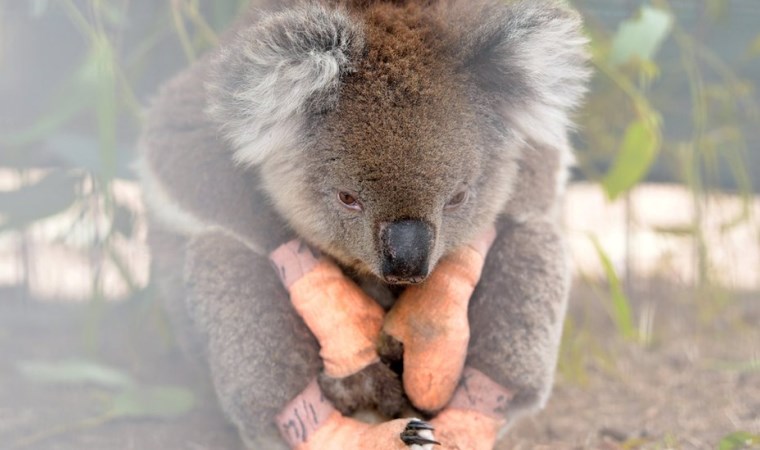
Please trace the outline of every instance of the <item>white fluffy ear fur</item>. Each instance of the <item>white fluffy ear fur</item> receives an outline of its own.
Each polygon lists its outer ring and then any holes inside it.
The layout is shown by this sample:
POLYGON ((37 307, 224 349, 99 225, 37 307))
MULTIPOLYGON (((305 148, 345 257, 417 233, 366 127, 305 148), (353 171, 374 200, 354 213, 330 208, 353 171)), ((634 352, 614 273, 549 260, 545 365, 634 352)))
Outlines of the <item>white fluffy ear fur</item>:
POLYGON ((211 80, 207 85, 209 101, 208 112, 219 125, 235 151, 235 157, 241 164, 258 165, 277 149, 295 145, 307 114, 328 110, 336 105, 342 75, 352 70, 352 63, 363 51, 363 35, 360 27, 350 19, 345 12, 326 9, 314 2, 296 8, 273 14, 239 33, 231 43, 221 49, 212 64, 211 80))
POLYGON ((520 0, 505 4, 502 0, 483 7, 465 41, 465 59, 471 71, 484 88, 503 97, 507 121, 525 139, 545 143, 560 149, 567 148, 567 130, 572 124, 569 115, 582 101, 590 74, 586 49, 588 40, 583 34, 581 17, 556 0, 520 0))

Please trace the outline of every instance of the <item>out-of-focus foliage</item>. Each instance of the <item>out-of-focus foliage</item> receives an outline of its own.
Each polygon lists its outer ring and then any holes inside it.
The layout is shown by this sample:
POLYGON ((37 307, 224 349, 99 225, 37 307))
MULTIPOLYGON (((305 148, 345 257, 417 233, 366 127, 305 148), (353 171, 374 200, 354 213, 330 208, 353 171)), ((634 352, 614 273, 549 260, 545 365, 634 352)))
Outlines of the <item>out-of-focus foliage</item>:
POLYGON ((55 363, 40 361, 24 361, 17 364, 17 368, 25 377, 34 382, 48 384, 73 385, 71 384, 93 385, 111 389, 122 389, 133 386, 134 382, 130 376, 118 370, 93 361, 83 360, 68 360, 55 363))
POLYGON ((662 44, 668 36, 672 28, 673 17, 665 11, 649 6, 643 6, 640 11, 639 17, 626 20, 621 23, 613 40, 610 58, 610 63, 616 66, 620 66, 636 60, 644 62, 652 62, 655 58, 660 49, 662 44))
MULTIPOLYGON (((757 174, 750 171, 751 163, 760 164, 760 158, 750 154, 748 142, 758 142, 757 127, 760 123, 760 111, 755 84, 760 78, 757 74, 751 79, 742 78, 736 68, 759 67, 751 58, 758 38, 756 31, 737 29, 728 34, 729 21, 740 16, 742 2, 733 2, 733 8, 724 0, 681 2, 655 1, 650 6, 642 2, 626 2, 632 16, 617 24, 599 20, 595 15, 604 2, 592 0, 576 0, 576 4, 586 15, 589 33, 593 41, 593 62, 598 74, 587 107, 581 117, 581 143, 578 150, 581 172, 585 178, 600 181, 611 199, 616 199, 647 176, 654 165, 654 179, 687 183, 699 197, 711 188, 726 187, 746 193, 758 188, 757 174), (729 48, 734 54, 737 46, 742 49, 742 61, 726 61, 720 52, 729 48), (718 42, 715 38, 720 33, 733 39, 718 42)), ((626 6, 611 1, 605 12, 615 7, 619 12, 626 6)))
POLYGON ((71 360, 60 362, 28 361, 19 363, 16 368, 31 381, 43 384, 52 384, 73 386, 84 385, 98 386, 110 390, 104 395, 99 414, 92 417, 38 432, 12 444, 12 448, 24 448, 72 431, 93 428, 118 419, 169 419, 181 416, 189 412, 196 406, 196 395, 191 391, 183 387, 170 385, 156 386, 137 383, 126 373, 118 369, 97 362, 85 360, 71 360))
POLYGON ((130 177, 128 166, 145 103, 160 83, 218 41, 217 32, 233 20, 246 1, 200 2, 196 0, 174 0, 170 2, 132 2, 120 0, 34 0, 26 2, 11 2, 2 9, 3 46, 0 60, 10 75, 0 86, 7 106, 12 104, 13 110, 3 111, 0 140, 4 150, 0 155, 0 165, 15 167, 35 167, 50 165, 60 168, 84 168, 104 182, 117 177, 130 177))
POLYGON ((634 322, 630 303, 623 290, 622 284, 614 269, 613 265, 603 248, 597 240, 592 237, 593 243, 601 261, 610 286, 612 305, 612 316, 619 334, 626 339, 632 339, 636 338, 636 330, 634 322))
POLYGON ((756 446, 760 445, 760 435, 753 434, 745 432, 737 432, 723 438, 718 445, 718 450, 738 450, 756 448, 756 446))
POLYGON ((635 116, 627 127, 614 163, 601 182, 610 199, 614 199, 633 187, 646 176, 660 149, 661 120, 659 115, 648 103, 646 99, 626 77, 617 70, 638 65, 640 82, 646 82, 656 74, 657 68, 654 60, 662 44, 671 31, 673 20, 672 16, 663 10, 646 6, 641 9, 639 18, 627 20, 621 24, 608 49, 595 45, 595 62, 605 74, 618 83, 619 87, 627 92, 634 104, 635 116))
MULTIPOLYGON (((738 17, 742 3, 717 0, 684 3, 678 1, 628 2, 629 17, 617 23, 600 20, 594 13, 603 10, 602 1, 578 0, 574 4, 586 13, 588 31, 592 39, 592 56, 597 75, 588 104, 581 117, 580 144, 578 150, 579 170, 584 178, 599 181, 611 202, 626 197, 629 191, 648 178, 684 183, 693 193, 694 217, 685 218, 678 231, 692 238, 696 252, 699 284, 708 287, 710 280, 710 259, 700 227, 711 190, 729 188, 745 196, 745 207, 742 215, 724 226, 727 230, 749 217, 749 194, 758 188, 759 157, 749 152, 750 145, 759 145, 760 111, 755 83, 760 79, 760 71, 751 79, 744 79, 736 70, 752 66, 760 36, 749 27, 726 34, 729 19, 738 17), (726 46, 747 49, 740 63, 727 61, 720 52, 726 46), (715 43, 715 35, 721 32, 733 39, 715 43)), ((603 249, 597 245, 597 249, 611 285, 611 318, 621 327, 620 311, 628 300, 603 249)), ((625 8, 618 2, 609 2, 605 11, 625 8)), ((629 221, 635 221, 634 213, 628 210, 629 221)), ((620 332, 625 335, 629 327, 622 327, 620 332)))
MULTIPOLYGON (((122 268, 126 267, 112 247, 115 239, 133 237, 132 211, 114 197, 113 182, 118 179, 134 180, 131 167, 135 154, 135 142, 145 106, 159 84, 217 42, 219 33, 232 21, 245 4, 245 0, 223 1, 174 0, 169 2, 133 2, 118 0, 32 0, 21 2, 7 2, 0 7, 0 62, 3 72, 0 82, 0 150, 0 168, 14 170, 21 181, 16 190, 0 191, 0 232, 23 231, 34 224, 65 212, 78 218, 77 223, 92 229, 86 246, 91 249, 95 266, 108 261, 122 268)), ((102 298, 102 271, 96 270, 92 298, 102 298)), ((124 280, 131 285, 131 275, 122 269, 124 280)), ((55 239, 65 240, 67 230, 55 239)))

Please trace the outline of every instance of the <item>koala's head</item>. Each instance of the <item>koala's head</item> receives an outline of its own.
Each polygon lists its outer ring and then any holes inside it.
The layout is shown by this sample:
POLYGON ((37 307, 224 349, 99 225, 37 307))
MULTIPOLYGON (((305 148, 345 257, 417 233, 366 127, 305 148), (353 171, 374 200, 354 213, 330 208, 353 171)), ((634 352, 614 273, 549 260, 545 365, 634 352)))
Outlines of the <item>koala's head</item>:
POLYGON ((411 0, 391 2, 362 2, 362 8, 331 7, 310 3, 269 15, 242 32, 221 49, 214 62, 209 90, 209 111, 234 149, 234 158, 243 165, 255 166, 276 209, 301 236, 343 263, 393 284, 423 281, 441 257, 493 223, 513 194, 520 155, 533 141, 565 151, 568 114, 582 98, 586 77, 584 43, 578 16, 551 1, 480 1, 437 2, 411 0))

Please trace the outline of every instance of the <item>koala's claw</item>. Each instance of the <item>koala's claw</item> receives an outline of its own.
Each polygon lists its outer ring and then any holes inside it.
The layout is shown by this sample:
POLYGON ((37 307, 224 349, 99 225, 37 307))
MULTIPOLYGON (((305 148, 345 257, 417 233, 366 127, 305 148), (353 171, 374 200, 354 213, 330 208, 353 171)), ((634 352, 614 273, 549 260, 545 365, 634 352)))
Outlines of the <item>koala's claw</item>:
POLYGON ((409 422, 405 431, 410 430, 427 430, 434 431, 435 429, 430 423, 422 421, 417 419, 414 419, 409 422))
POLYGON ((433 436, 434 427, 426 422, 415 419, 413 419, 408 424, 400 436, 401 439, 408 447, 421 446, 426 450, 430 449, 432 445, 441 445, 440 443, 434 440, 434 434, 433 436))

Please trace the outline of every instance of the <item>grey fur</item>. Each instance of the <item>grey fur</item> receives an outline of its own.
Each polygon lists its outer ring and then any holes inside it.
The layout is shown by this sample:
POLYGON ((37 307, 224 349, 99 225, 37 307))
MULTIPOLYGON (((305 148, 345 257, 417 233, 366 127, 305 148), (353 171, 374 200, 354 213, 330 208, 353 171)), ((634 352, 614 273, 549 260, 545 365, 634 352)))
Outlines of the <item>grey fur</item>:
POLYGON ((291 399, 301 392, 317 372, 321 362, 318 355, 318 345, 300 318, 290 306, 287 293, 281 285, 268 259, 255 254, 234 238, 219 231, 210 231, 194 238, 188 245, 185 273, 189 294, 187 298, 188 310, 204 340, 217 395, 226 412, 241 432, 241 436, 251 448, 273 448, 279 441, 279 433, 273 425, 273 417, 283 409, 285 399, 291 399))
MULTIPOLYGON (((385 307, 390 307, 402 288, 385 285, 378 277, 378 223, 404 219, 425 220, 435 231, 433 263, 492 223, 499 233, 470 306, 471 340, 468 363, 517 394, 508 415, 513 419, 543 406, 550 391, 568 292, 569 270, 556 214, 572 158, 567 137, 571 113, 580 103, 588 74, 580 18, 561 3, 548 0, 504 3, 499 0, 340 0, 275 2, 260 0, 225 39, 222 46, 166 84, 150 112, 141 143, 146 197, 150 212, 154 271, 180 333, 208 362, 221 405, 249 445, 272 449, 281 446, 272 417, 321 372, 317 343, 294 312, 265 254, 298 235, 333 258, 385 307), (357 191, 365 205, 362 215, 341 207, 335 194, 342 189, 357 191), (462 188, 471 192, 468 202, 456 210, 444 210, 444 204, 462 188)), ((376 366, 347 380, 319 379, 325 392, 344 412, 374 403, 390 415, 403 404, 397 378, 376 366)))
POLYGON ((296 145, 307 113, 321 112, 333 108, 338 100, 341 76, 352 70, 351 62, 363 49, 363 38, 360 26, 349 19, 343 11, 329 10, 315 2, 269 15, 258 24, 240 31, 236 39, 221 48, 212 62, 210 80, 207 84, 209 99, 208 111, 236 149, 236 160, 249 164, 258 164, 267 158, 269 152, 285 147, 296 145))

